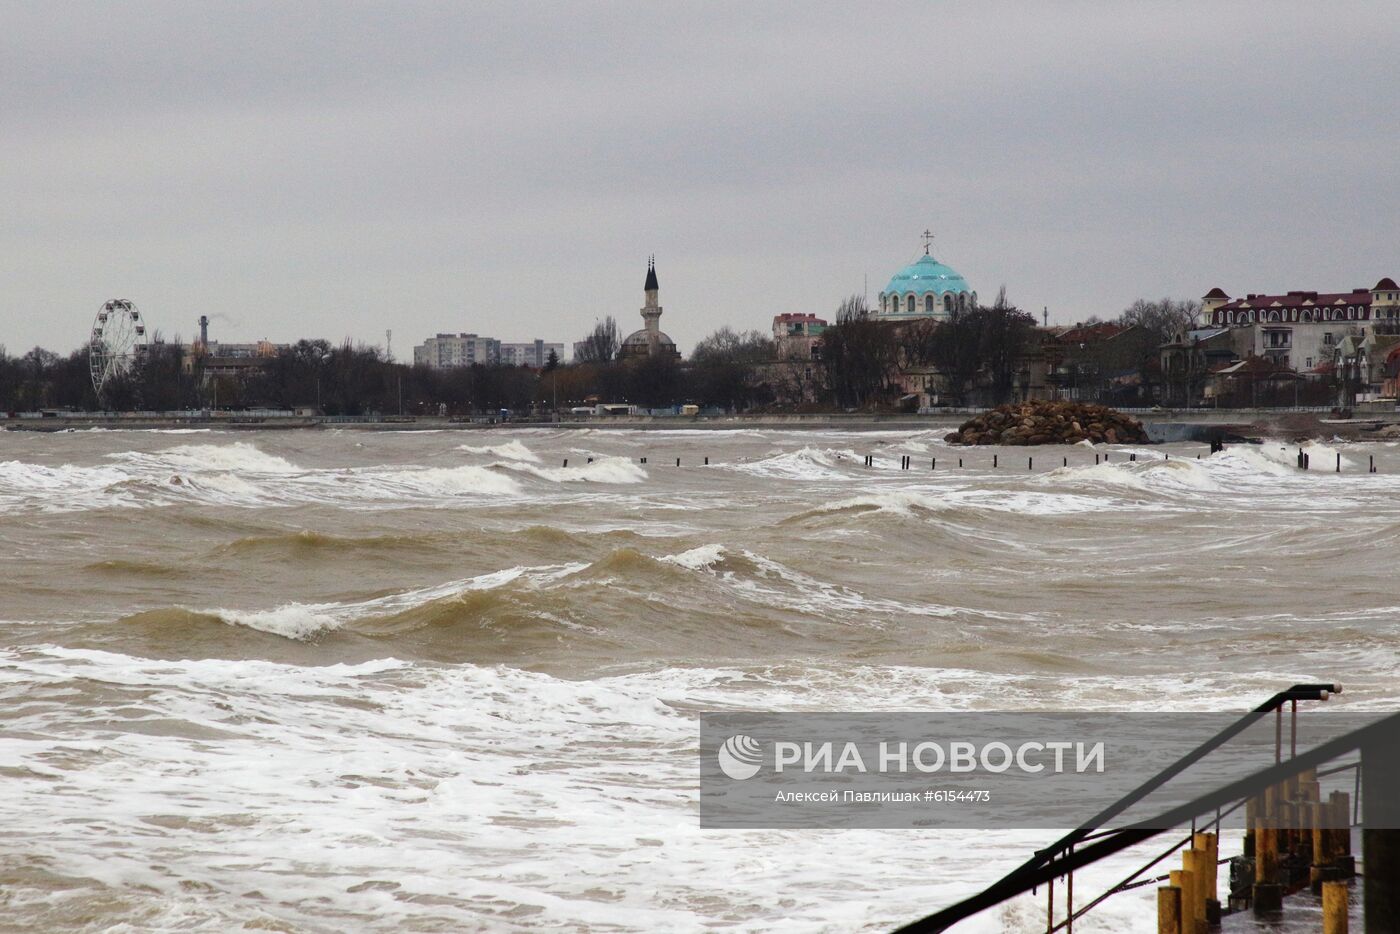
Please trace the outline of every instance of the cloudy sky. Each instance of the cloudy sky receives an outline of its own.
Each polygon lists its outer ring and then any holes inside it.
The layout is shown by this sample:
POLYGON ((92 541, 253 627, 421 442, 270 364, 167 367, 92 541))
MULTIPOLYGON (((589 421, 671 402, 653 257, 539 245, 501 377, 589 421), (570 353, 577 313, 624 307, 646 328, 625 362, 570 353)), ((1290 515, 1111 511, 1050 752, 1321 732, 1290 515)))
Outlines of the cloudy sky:
POLYGON ((1395 221, 1400 214, 1400 3, 1125 3, 539 3, 0 3, 0 342, 15 354, 37 343, 67 352, 81 343, 102 300, 129 297, 166 336, 191 336, 202 313, 222 340, 316 336, 381 343, 391 327, 396 357, 433 331, 473 331, 510 340, 577 340, 604 314, 636 328, 646 256, 656 254, 666 330, 686 348, 719 325, 766 329, 775 312, 830 313, 846 294, 879 291, 892 273, 921 252, 920 232, 936 231, 935 252, 988 297, 1003 283, 1013 301, 1064 322, 1116 313, 1136 298, 1299 288, 1347 290, 1400 272, 1395 221))

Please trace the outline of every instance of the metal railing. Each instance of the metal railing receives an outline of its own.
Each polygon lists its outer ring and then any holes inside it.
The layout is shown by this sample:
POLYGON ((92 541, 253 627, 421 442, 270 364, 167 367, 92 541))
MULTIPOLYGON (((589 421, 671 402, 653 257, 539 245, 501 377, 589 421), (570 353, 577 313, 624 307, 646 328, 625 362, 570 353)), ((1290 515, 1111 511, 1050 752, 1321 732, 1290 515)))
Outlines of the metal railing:
MULTIPOLYGON (((1324 700, 1332 693, 1340 693, 1340 684, 1298 684, 1276 695, 1090 819, 1086 824, 1037 852, 1022 865, 977 894, 940 911, 898 928, 895 934, 933 934, 1007 900, 1053 882, 1099 860, 1154 837, 1167 828, 1194 823, 1201 815, 1215 813, 1215 824, 1266 788, 1400 731, 1400 713, 1393 714, 1285 760, 1282 756, 1282 713, 1285 703, 1295 709, 1299 700, 1324 700), (1276 713, 1276 764, 1165 811, 1154 819, 1115 830, 1099 829, 1107 822, 1270 713, 1276 713)), ((1071 907, 1069 916, 1059 924, 1050 924, 1049 931, 1061 930, 1112 895, 1145 883, 1137 878, 1177 850, 1183 843, 1174 841, 1173 846, 1077 911, 1071 907)), ((1321 773, 1330 774, 1356 767, 1350 763, 1321 773)), ((1296 754, 1296 722, 1292 743, 1296 754)))

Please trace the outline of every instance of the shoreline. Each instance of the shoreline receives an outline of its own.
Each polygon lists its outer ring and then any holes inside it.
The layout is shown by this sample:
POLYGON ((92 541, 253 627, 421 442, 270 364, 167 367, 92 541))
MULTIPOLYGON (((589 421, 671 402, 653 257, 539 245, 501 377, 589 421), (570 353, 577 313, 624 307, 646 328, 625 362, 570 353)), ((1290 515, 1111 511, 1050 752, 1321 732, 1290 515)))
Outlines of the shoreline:
MULTIPOLYGON (((99 430, 179 430, 268 431, 345 429, 376 431, 460 431, 542 429, 575 430, 590 429, 674 431, 726 431, 745 430, 826 431, 954 430, 975 413, 971 410, 954 413, 908 414, 827 414, 687 416, 619 415, 555 421, 522 419, 501 422, 436 416, 368 416, 362 417, 246 415, 213 416, 159 415, 61 415, 0 419, 0 427, 7 431, 55 432, 99 430)), ((1327 412, 1256 409, 1123 411, 1142 422, 1153 442, 1202 441, 1229 436, 1240 438, 1274 436, 1371 441, 1400 441, 1400 411, 1372 413, 1346 420, 1332 419, 1327 412)))

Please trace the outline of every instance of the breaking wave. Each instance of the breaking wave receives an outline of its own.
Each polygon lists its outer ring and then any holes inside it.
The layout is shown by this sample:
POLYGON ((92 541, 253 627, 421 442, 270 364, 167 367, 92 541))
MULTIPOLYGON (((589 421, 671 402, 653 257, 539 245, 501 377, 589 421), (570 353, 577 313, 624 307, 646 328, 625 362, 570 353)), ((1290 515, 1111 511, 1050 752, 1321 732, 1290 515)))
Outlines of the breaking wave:
POLYGON ((636 484, 648 479, 648 472, 640 465, 627 458, 617 457, 608 457, 589 463, 585 462, 567 467, 547 468, 519 462, 509 463, 498 463, 491 466, 524 474, 557 483, 574 482, 589 482, 619 484, 636 484))
POLYGON ((459 445, 457 449, 464 452, 501 458, 508 460, 523 461, 535 463, 539 462, 540 458, 524 444, 517 440, 512 440, 503 444, 497 445, 475 446, 463 444, 459 445))
POLYGON ((854 466, 864 461, 850 449, 817 448, 808 446, 796 451, 774 454, 759 460, 722 465, 728 469, 760 477, 806 480, 839 480, 848 477, 840 468, 854 466))

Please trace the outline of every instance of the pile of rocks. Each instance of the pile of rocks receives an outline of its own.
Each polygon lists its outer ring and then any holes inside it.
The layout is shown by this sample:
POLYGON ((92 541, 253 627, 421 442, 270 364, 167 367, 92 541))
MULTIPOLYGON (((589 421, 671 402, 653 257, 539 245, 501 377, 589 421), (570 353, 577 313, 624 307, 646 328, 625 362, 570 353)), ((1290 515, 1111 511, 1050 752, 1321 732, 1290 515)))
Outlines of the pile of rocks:
POLYGON ((1033 401, 1015 405, 1004 405, 969 420, 944 439, 951 443, 971 445, 1020 445, 1071 444, 1086 440, 1095 443, 1141 443, 1149 440, 1140 421, 1106 406, 1062 401, 1033 401))

